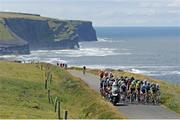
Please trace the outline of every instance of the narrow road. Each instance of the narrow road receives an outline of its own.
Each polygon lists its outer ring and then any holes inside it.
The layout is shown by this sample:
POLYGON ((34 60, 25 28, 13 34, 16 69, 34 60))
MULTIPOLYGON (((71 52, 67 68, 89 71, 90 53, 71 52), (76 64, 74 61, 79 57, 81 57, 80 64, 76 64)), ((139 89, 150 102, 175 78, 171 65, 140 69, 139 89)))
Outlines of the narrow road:
MULTIPOLYGON (((145 105, 137 104, 139 105, 132 104, 128 104, 130 105, 122 106, 117 106, 117 108, 120 112, 124 114, 130 119, 180 119, 180 115, 174 112, 169 110, 162 106, 149 105, 145 105)), ((90 88, 94 89, 95 91, 99 92, 99 81, 98 77, 92 74, 87 73, 84 75, 83 76, 82 72, 73 70, 69 70, 69 71, 73 76, 81 78, 82 80, 88 84, 90 88)))

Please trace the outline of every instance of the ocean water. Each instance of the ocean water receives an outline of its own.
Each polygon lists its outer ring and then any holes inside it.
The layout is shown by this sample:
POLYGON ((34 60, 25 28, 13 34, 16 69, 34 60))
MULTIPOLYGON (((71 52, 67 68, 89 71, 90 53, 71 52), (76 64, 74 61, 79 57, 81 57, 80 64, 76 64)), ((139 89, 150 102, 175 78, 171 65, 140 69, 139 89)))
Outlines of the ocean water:
POLYGON ((138 73, 150 76, 155 78, 164 80, 169 82, 176 83, 180 84, 180 27, 97 27, 96 30, 98 38, 98 41, 92 42, 80 42, 80 49, 74 50, 45 50, 31 51, 31 55, 26 55, 14 56, 18 59, 23 60, 35 60, 53 63, 60 62, 64 62, 71 66, 81 66, 85 65, 90 68, 109 68, 120 69, 132 72, 133 73, 138 73))

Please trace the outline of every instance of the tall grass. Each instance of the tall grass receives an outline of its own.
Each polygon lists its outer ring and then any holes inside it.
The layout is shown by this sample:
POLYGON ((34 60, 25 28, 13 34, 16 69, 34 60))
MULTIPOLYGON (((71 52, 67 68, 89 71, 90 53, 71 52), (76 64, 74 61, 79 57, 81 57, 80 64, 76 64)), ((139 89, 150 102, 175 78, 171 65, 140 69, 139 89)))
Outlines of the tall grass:
MULTIPOLYGON (((0 118, 19 118, 23 119, 28 118, 34 119, 33 118, 39 119, 37 118, 58 118, 58 116, 53 105, 48 103, 47 95, 48 91, 44 89, 45 69, 42 70, 35 64, 23 64, 7 62, 0 62, 0 118)), ((72 76, 66 71, 55 66, 50 65, 51 69, 52 77, 53 82, 51 83, 50 94, 52 98, 55 102, 55 97, 60 98, 61 106, 61 115, 63 115, 66 109, 68 112, 68 118, 109 118, 127 118, 117 111, 115 107, 101 99, 101 97, 91 89, 81 80, 72 76)), ((46 64, 43 64, 44 68, 45 68, 46 64)))

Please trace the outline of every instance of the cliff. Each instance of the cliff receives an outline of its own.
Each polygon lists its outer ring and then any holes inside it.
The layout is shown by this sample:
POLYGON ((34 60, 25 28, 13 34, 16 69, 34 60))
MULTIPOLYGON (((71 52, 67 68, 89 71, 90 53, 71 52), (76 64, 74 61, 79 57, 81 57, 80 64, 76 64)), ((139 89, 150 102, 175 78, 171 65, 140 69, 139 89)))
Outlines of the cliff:
POLYGON ((42 17, 39 15, 16 13, 0 13, 0 54, 12 54, 17 53, 22 54, 29 54, 29 50, 48 49, 70 49, 79 48, 79 46, 78 42, 81 41, 97 41, 96 34, 91 22, 87 21, 64 20, 53 19, 51 18, 42 17), (17 47, 17 50, 14 49, 17 47), (19 49, 19 47, 21 48, 23 49, 19 49))

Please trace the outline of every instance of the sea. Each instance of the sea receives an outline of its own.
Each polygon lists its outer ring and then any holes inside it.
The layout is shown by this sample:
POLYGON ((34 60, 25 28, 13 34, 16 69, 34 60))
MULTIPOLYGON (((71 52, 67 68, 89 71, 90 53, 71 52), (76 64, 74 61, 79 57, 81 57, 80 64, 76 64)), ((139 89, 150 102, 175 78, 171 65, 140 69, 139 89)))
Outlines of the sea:
MULTIPOLYGON (((180 27, 95 27, 97 35, 98 41, 86 42, 80 42, 80 48, 73 50, 43 50, 31 51, 31 55, 25 55, 13 56, 20 60, 31 61, 31 60, 47 62, 55 64, 58 62, 62 63, 66 63, 70 66, 79 66, 81 67, 85 65, 88 68, 96 68, 103 69, 108 68, 115 69, 119 69, 131 72, 145 75, 150 76, 154 78, 164 80, 173 83, 180 84, 180 27)), ((0 56, 3 57, 10 57, 8 56, 0 56)))

